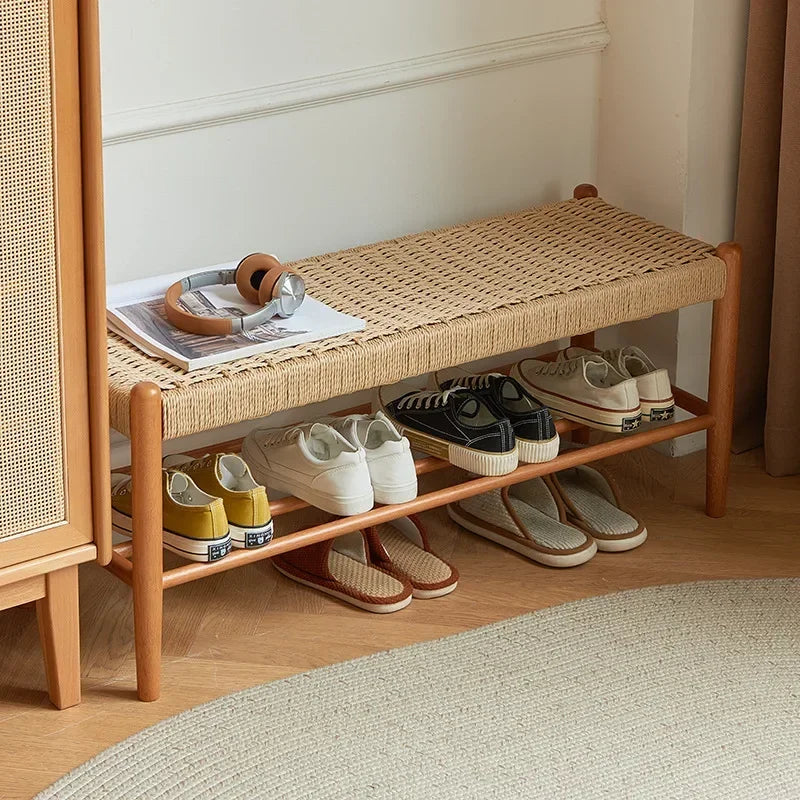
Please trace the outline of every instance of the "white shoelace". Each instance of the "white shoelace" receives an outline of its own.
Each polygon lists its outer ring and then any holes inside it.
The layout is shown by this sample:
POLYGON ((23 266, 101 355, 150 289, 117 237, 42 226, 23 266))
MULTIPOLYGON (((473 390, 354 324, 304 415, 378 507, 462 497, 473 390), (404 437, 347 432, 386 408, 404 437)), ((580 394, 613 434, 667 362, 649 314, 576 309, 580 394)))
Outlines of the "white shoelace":
POLYGON ((488 388, 491 384, 492 379, 505 377, 499 373, 488 373, 486 374, 459 376, 452 379, 452 388, 460 387, 472 389, 479 389, 488 388))
POLYGON ((297 434, 310 428, 310 424, 299 425, 284 429, 279 429, 272 432, 263 434, 261 442, 262 446, 271 446, 280 444, 291 439, 297 434))
POLYGON ((200 459, 175 465, 172 469, 187 472, 195 471, 210 466, 214 459, 214 454, 206 454, 200 459))
POLYGON ((452 394, 459 391, 462 387, 455 387, 442 391, 421 391, 401 398, 398 402, 397 406, 398 410, 409 409, 419 409, 423 408, 428 409, 440 407, 446 404, 452 394))
POLYGON ((537 366, 534 370, 537 374, 560 375, 566 375, 576 370, 580 359, 569 360, 548 362, 541 366, 537 366))

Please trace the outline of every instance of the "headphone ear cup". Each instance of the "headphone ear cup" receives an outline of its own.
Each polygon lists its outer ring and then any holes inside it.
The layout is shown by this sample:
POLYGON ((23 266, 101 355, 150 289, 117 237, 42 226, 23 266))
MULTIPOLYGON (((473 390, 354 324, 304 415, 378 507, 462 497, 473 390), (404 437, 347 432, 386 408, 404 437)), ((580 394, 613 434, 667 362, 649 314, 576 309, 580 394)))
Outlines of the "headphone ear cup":
POLYGON ((283 267, 275 257, 264 253, 254 253, 242 259, 236 269, 235 279, 237 288, 244 299, 255 305, 264 305, 261 299, 262 287, 267 283, 266 278, 268 274, 277 270, 277 274, 272 281, 267 297, 271 298, 272 289, 280 273, 284 271, 283 267))
POLYGON ((280 265, 276 268, 270 269, 263 278, 260 284, 258 292, 258 301, 260 305, 265 306, 273 299, 273 290, 280 277, 285 273, 290 271, 280 265))

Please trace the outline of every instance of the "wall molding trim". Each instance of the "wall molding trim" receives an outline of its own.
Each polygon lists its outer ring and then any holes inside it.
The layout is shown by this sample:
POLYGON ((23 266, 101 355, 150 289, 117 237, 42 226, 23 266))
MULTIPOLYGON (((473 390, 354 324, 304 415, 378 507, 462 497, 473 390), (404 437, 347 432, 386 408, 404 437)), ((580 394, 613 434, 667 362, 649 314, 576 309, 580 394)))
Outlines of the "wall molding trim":
POLYGON ((601 22, 593 24, 491 43, 404 60, 213 96, 205 97, 105 114, 103 119, 104 145, 113 145, 246 120, 413 87, 440 81, 533 63, 539 61, 602 51, 611 39, 606 26, 601 22))

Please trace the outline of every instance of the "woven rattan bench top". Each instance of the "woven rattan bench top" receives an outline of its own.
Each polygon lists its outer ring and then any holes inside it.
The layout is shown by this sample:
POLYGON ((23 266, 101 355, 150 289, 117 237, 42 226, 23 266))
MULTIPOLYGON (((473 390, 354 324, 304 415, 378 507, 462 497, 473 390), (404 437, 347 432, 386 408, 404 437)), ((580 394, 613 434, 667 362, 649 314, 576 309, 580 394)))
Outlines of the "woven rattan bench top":
POLYGON ((725 265, 708 245, 611 206, 597 197, 569 201, 307 259, 293 265, 305 278, 309 294, 339 310, 366 319, 365 331, 289 348, 187 373, 166 362, 148 357, 116 335, 109 334, 109 384, 112 427, 128 433, 129 392, 138 381, 152 381, 162 388, 164 438, 173 438, 250 419, 388 383, 434 370, 665 312, 722 296, 725 283, 725 265))

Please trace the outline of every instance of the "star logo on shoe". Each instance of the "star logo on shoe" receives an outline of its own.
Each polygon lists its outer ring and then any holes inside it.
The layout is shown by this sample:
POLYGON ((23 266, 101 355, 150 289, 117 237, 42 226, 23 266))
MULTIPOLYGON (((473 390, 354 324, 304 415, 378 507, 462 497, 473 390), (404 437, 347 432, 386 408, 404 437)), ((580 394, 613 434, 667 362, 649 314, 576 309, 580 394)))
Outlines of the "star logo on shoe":
POLYGON ((631 431, 635 430, 639 428, 641 423, 641 416, 638 416, 634 418, 628 418, 623 420, 622 429, 623 432, 631 431))
POLYGON ((671 407, 670 409, 665 409, 653 410, 651 413, 651 419, 654 421, 666 421, 674 417, 674 411, 671 407))

